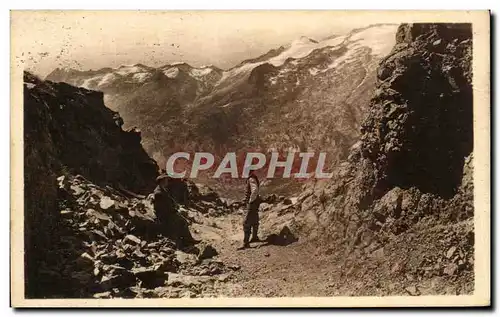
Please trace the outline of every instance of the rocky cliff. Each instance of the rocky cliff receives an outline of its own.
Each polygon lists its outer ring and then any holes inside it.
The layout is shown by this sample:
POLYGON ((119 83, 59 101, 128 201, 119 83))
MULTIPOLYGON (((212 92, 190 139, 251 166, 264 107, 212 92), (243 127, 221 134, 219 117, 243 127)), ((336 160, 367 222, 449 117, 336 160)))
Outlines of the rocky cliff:
POLYGON ((348 160, 338 167, 332 180, 305 186, 305 192, 299 197, 294 222, 296 229, 323 239, 328 252, 343 260, 337 285, 339 294, 390 294, 469 293, 473 291, 473 266, 474 260, 472 152, 473 145, 472 90, 471 82, 472 40, 471 26, 467 24, 404 24, 399 27, 396 36, 397 42, 392 51, 379 66, 377 73, 377 86, 361 129, 361 140, 351 149, 348 160))
POLYGON ((154 187, 157 174, 157 165, 146 153, 140 144, 140 134, 134 131, 123 131, 121 127, 122 121, 119 115, 104 106, 102 93, 74 87, 64 83, 53 83, 40 80, 29 73, 24 73, 24 139, 25 209, 26 285, 27 294, 34 295, 44 291, 36 281, 39 279, 40 265, 48 257, 53 249, 53 240, 61 230, 60 215, 58 209, 61 199, 56 178, 62 175, 80 175, 103 187, 111 186, 141 194, 150 192, 154 187))

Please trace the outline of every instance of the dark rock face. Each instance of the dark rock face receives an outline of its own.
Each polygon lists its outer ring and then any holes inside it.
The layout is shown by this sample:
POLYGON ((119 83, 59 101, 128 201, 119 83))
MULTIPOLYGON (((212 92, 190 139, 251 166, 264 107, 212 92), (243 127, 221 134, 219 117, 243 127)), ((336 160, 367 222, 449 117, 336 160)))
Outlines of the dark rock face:
POLYGON ((122 122, 120 116, 104 106, 102 93, 73 87, 63 83, 57 84, 40 80, 29 73, 24 73, 24 143, 25 191, 25 218, 26 290, 28 296, 43 293, 43 289, 38 289, 34 283, 38 278, 39 258, 49 256, 47 250, 53 248, 52 238, 58 235, 60 227, 60 217, 57 211, 58 203, 61 195, 58 191, 56 177, 63 174, 79 174, 102 186, 110 185, 139 193, 146 193, 152 191, 157 173, 156 163, 150 159, 140 144, 140 135, 133 131, 126 132, 121 129, 122 122))
MULTIPOLYGON (((344 261, 343 267, 348 271, 356 271, 360 278, 371 264, 377 270, 367 274, 375 279, 388 274, 398 275, 389 268, 377 264, 369 258, 381 258, 390 264, 400 261, 412 268, 407 274, 416 279, 432 278, 428 270, 424 275, 420 268, 430 264, 421 262, 423 258, 435 263, 435 274, 447 273, 441 282, 451 288, 457 280, 461 293, 469 293, 474 289, 473 260, 463 260, 473 256, 474 241, 464 240, 459 243, 464 253, 462 261, 457 257, 451 262, 440 257, 458 242, 450 237, 473 235, 473 176, 472 163, 473 133, 471 72, 472 52, 472 38, 471 25, 457 24, 415 24, 400 26, 396 35, 397 43, 391 53, 379 66, 377 87, 362 128, 361 140, 352 147, 347 160, 336 168, 332 180, 305 186, 304 191, 298 198, 298 207, 295 214, 294 229, 319 237, 344 261), (440 234, 444 227, 449 234, 440 234)), ((434 288, 437 293, 444 291, 434 288)))
MULTIPOLYGON (((28 73, 24 74, 24 90, 25 218, 25 289, 27 298, 112 298, 201 296, 202 292, 214 292, 211 287, 202 288, 199 282, 195 288, 188 283, 174 287, 168 284, 170 274, 178 273, 182 280, 197 274, 203 279, 226 272, 225 267, 208 260, 202 266, 196 259, 197 247, 183 248, 178 240, 192 239, 186 218, 192 221, 198 213, 186 207, 205 203, 191 200, 191 192, 201 193, 195 185, 180 181, 170 182, 165 194, 171 202, 163 210, 167 217, 156 209, 155 180, 158 175, 157 165, 142 149, 140 133, 133 131, 122 131, 123 122, 119 115, 104 106, 102 93, 74 87, 67 84, 42 81, 28 73), (179 260, 190 256, 195 260, 183 264, 179 260)), ((216 202, 205 202, 215 204, 220 202, 218 196, 216 202)))
POLYGON ((129 190, 143 194, 151 192, 155 185, 154 178, 158 175, 156 163, 148 156, 140 144, 141 139, 140 133, 134 130, 126 131, 121 130, 123 122, 117 113, 105 107, 102 93, 74 87, 64 83, 43 82, 26 73, 25 78, 25 98, 24 102, 25 118, 25 137, 27 156, 34 150, 34 143, 39 147, 41 143, 50 148, 56 158, 50 163, 74 174, 79 174, 101 185, 122 186, 129 190))
POLYGON ((377 172, 377 189, 387 189, 397 186, 404 188, 416 187, 423 192, 436 194, 448 198, 454 195, 461 181, 464 159, 472 150, 473 141, 472 108, 472 32, 469 24, 420 24, 418 25, 402 25, 397 31, 397 45, 379 68, 376 94, 372 100, 369 115, 362 126, 363 154, 375 163, 377 172))

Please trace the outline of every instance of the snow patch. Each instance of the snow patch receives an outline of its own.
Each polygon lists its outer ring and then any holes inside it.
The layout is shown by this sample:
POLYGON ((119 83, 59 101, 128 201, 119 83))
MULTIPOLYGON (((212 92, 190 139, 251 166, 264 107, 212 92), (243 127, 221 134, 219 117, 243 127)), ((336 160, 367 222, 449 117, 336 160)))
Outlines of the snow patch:
POLYGON ((126 65, 125 66, 121 66, 114 72, 117 74, 122 76, 126 76, 130 74, 140 73, 145 71, 146 70, 142 67, 135 65, 130 66, 126 65))
POLYGON ((366 30, 353 34, 349 39, 354 42, 358 42, 360 45, 369 47, 372 51, 372 55, 381 56, 387 55, 395 44, 395 34, 399 25, 384 25, 366 29, 366 30))
MULTIPOLYGON (((345 54, 334 60, 327 68, 320 70, 313 68, 309 70, 310 74, 314 76, 319 73, 323 73, 344 63, 348 63, 356 59, 361 50, 368 48, 371 49, 371 54, 379 56, 387 55, 395 44, 395 35, 398 25, 384 25, 371 27, 348 36, 339 36, 318 42, 312 40, 306 37, 302 37, 291 44, 289 48, 284 51, 280 54, 265 61, 254 63, 248 63, 224 72, 216 87, 225 86, 225 82, 232 83, 244 78, 254 68, 265 63, 269 63, 276 67, 282 66, 288 58, 298 59, 306 57, 315 50, 327 47, 331 47, 332 51, 338 49, 340 45, 345 45, 348 50, 345 54)), ((284 75, 281 70, 277 77, 269 79, 271 84, 276 84, 278 78, 284 75)), ((298 65, 296 60, 289 62, 294 65, 298 65)))
POLYGON ((168 77, 169 78, 175 78, 177 77, 179 73, 179 69, 177 67, 173 67, 163 71, 164 75, 168 77))
POLYGON ((97 86, 103 86, 112 84, 114 81, 118 79, 118 77, 116 74, 112 73, 107 73, 109 74, 104 75, 100 81, 99 82, 97 86))
POLYGON ((190 75, 196 78, 202 77, 207 75, 211 73, 212 71, 212 69, 210 68, 205 68, 197 69, 199 68, 195 68, 190 71, 190 75))
POLYGON ((356 49, 352 47, 349 47, 346 53, 341 56, 337 58, 322 71, 323 72, 336 68, 342 64, 346 64, 351 62, 357 59, 357 56, 359 52, 364 48, 362 47, 356 48, 356 49))
POLYGON ((97 76, 86 79, 85 79, 81 85, 81 87, 88 89, 92 89, 92 87, 94 87, 101 81, 103 76, 101 75, 102 76, 97 76))
POLYGON ((226 71, 224 71, 221 78, 217 84, 217 86, 219 86, 226 81, 231 80, 231 82, 234 82, 245 77, 246 75, 250 73, 252 69, 253 69, 259 65, 263 64, 265 62, 262 62, 258 63, 253 63, 245 64, 239 67, 226 71))
POLYGON ((144 72, 142 73, 137 73, 133 75, 133 80, 138 82, 141 83, 145 82, 148 79, 152 76, 150 73, 146 73, 144 72))
POLYGON ((279 66, 283 65, 288 58, 293 58, 297 59, 305 57, 315 50, 329 46, 335 46, 343 42, 346 36, 340 36, 331 39, 319 42, 311 41, 310 39, 302 37, 301 39, 294 41, 290 47, 277 56, 273 57, 268 62, 275 66, 279 66))

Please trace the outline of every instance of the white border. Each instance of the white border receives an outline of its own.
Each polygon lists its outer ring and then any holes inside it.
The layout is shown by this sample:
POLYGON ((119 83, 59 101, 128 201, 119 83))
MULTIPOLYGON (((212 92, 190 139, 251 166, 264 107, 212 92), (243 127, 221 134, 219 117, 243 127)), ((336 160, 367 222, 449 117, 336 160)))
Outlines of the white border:
MULTIPOLYGON (((255 0, 248 3, 229 1, 223 2, 214 0, 209 2, 197 1, 184 2, 180 5, 167 5, 159 1, 144 0, 140 2, 142 9, 248 9, 252 8, 259 9, 367 9, 373 8, 380 9, 397 9, 408 9, 445 9, 443 3, 432 1, 423 0, 413 4, 396 1, 359 1, 342 4, 343 7, 327 5, 322 1, 289 1, 279 4, 273 4, 266 1, 255 0)), ((126 4, 116 1, 109 1, 104 4, 100 1, 90 0, 82 4, 68 3, 68 1, 46 1, 42 2, 32 1, 15 2, 13 9, 70 9, 74 8, 93 9, 137 9, 137 4, 131 3, 126 4)), ((446 3, 446 9, 482 9, 498 7, 498 1, 488 1, 477 0, 473 1, 446 3)), ((9 193, 9 185, 6 180, 9 173, 9 164, 3 164, 1 188, 1 192, 4 196, 1 202, 7 205, 9 193)), ((8 129, 9 107, 3 107, 1 111, 5 111, 1 117, 6 121, 0 126, 5 129, 2 140, 6 149, 9 142, 7 141, 8 129)), ((4 250, 9 249, 8 226, 4 221, 4 238, 2 242, 7 245, 4 250)), ((1 86, 4 98, 8 99, 10 92, 9 86, 5 84, 1 86)), ((2 59, 3 74, 7 74, 9 57, 2 59)), ((4 43, 8 43, 9 33, 8 27, 4 27, 2 34, 4 38, 4 43)), ((3 11, 1 17, 5 19, 3 26, 9 23, 8 11, 3 11)), ((4 283, 5 294, 3 298, 7 299, 9 295, 8 283, 4 283)), ((3 262, 5 273, 8 269, 7 261, 3 262)), ((3 162, 7 163, 7 156, 2 156, 3 162)), ((493 196, 498 196, 500 191, 496 190, 493 196)), ((494 89, 498 92, 498 81, 494 89)), ((497 226, 500 217, 496 216, 497 226)), ((10 55, 8 49, 6 55, 10 55)), ((9 82, 9 77, 5 82, 9 82)), ((461 313, 455 312, 454 315, 461 313)), ((498 115, 498 110, 495 119, 498 115)))

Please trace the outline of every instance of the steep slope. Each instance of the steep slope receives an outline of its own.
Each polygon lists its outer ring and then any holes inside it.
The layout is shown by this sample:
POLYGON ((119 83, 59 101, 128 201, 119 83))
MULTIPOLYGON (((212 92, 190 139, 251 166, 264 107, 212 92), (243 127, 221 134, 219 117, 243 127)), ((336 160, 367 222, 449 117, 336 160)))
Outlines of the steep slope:
POLYGON ((216 208, 219 213, 227 212, 227 207, 217 194, 189 183, 169 183, 169 209, 160 221, 155 213, 152 193, 159 167, 146 153, 140 144, 140 134, 135 131, 122 131, 123 122, 119 115, 105 107, 102 93, 61 83, 42 81, 28 73, 24 73, 24 180, 25 206, 24 215, 25 293, 27 298, 138 297, 191 297, 213 292, 219 278, 226 279, 233 270, 212 259, 218 253, 210 245, 185 243, 190 237, 189 230, 172 230, 165 223, 191 224, 204 214, 216 208), (204 281, 203 287, 183 282, 194 279, 204 281))
POLYGON ((125 77, 116 75, 120 70, 106 70, 107 74, 69 75, 59 70, 46 78, 55 81, 66 81, 78 85, 88 85, 90 78, 112 77, 115 84, 90 86, 105 92, 107 103, 122 114, 126 126, 137 126, 142 130, 144 148, 162 165, 172 152, 181 150, 191 152, 197 150, 211 151, 222 156, 226 151, 276 150, 287 151, 291 149, 326 150, 330 152, 328 157, 330 164, 345 156, 347 150, 357 137, 361 120, 375 82, 375 70, 381 58, 389 52, 393 45, 397 25, 374 25, 339 36, 333 36, 322 41, 317 41, 303 37, 284 47, 273 50, 259 57, 247 60, 228 70, 222 71, 212 67, 194 69, 184 65, 170 65, 156 69, 136 66, 133 75, 148 73, 143 83, 127 87, 125 77))
POLYGON ((50 145, 47 156, 51 155, 49 164, 53 166, 74 174, 80 174, 91 179, 99 184, 120 185, 132 191, 142 193, 151 191, 154 187, 154 179, 157 174, 157 163, 151 159, 140 145, 141 138, 140 133, 134 130, 122 131, 123 121, 119 114, 105 107, 102 93, 85 89, 79 89, 63 83, 55 84, 41 81, 25 72, 25 140, 28 157, 36 149, 35 144, 50 145))
POLYGON ((27 292, 34 294, 42 290, 33 288, 38 269, 40 257, 47 256, 46 251, 51 244, 51 239, 57 230, 58 216, 57 212, 58 194, 56 177, 65 174, 80 174, 103 186, 109 185, 120 187, 140 193, 147 193, 153 189, 158 167, 148 156, 140 145, 140 135, 133 131, 122 131, 118 114, 104 107, 102 93, 73 87, 64 83, 54 84, 42 81, 28 73, 24 73, 24 143, 25 165, 25 233, 27 285, 27 292))
POLYGON ((348 160, 338 167, 332 180, 307 186, 298 199, 292 226, 303 235, 315 236, 324 239, 324 245, 334 258, 342 260, 335 285, 339 294, 391 294, 472 293, 474 285, 474 252, 472 154, 472 88, 471 84, 472 38, 471 26, 467 24, 416 24, 400 26, 397 33, 397 44, 378 69, 377 89, 370 103, 368 115, 363 123, 361 141, 353 147, 348 160))

